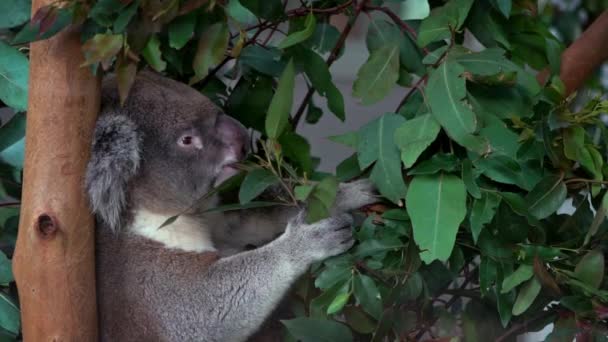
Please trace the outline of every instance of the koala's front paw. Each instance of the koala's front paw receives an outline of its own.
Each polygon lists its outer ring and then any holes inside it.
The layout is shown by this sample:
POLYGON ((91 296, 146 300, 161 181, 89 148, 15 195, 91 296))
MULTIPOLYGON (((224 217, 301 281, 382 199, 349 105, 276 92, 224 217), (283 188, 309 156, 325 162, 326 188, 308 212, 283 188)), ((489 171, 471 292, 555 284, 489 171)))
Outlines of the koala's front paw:
POLYGON ((289 222, 285 235, 286 240, 288 243, 288 253, 292 253, 293 258, 305 257, 298 261, 311 262, 319 261, 329 257, 340 254, 348 250, 354 243, 352 235, 352 229, 353 219, 351 215, 347 214, 340 214, 324 219, 312 224, 306 224, 304 220, 306 214, 302 212, 289 222))
POLYGON ((374 184, 368 179, 363 179, 355 181, 340 184, 336 198, 334 212, 338 213, 355 210, 368 205, 378 202, 379 198, 377 190, 374 184))

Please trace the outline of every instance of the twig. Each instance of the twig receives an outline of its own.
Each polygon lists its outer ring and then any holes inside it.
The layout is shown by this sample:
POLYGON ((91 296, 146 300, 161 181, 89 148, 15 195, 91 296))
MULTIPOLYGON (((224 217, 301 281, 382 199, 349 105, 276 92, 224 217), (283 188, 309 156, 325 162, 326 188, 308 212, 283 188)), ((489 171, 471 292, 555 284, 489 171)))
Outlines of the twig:
MULTIPOLYGON (((394 23, 398 25, 401 29, 407 31, 415 40, 417 37, 417 32, 411 27, 406 23, 396 14, 390 9, 386 7, 370 5, 365 6, 365 10, 375 10, 380 11, 384 13, 391 18, 394 23)), ((428 49, 427 51, 425 47, 425 53, 428 54, 428 49)))
MULTIPOLYGON (((361 13, 365 5, 369 0, 364 0, 356 6, 354 15, 352 19, 348 21, 339 38, 336 44, 332 50, 329 57, 326 61, 328 68, 334 63, 338 56, 340 51, 342 48, 357 19, 361 13)), ((294 116, 291 120, 294 131, 297 126, 303 114, 305 109, 314 93, 314 88, 309 88, 294 116)), ((352 0, 349 4, 353 4, 352 0)))
POLYGON ((230 56, 226 56, 222 62, 213 68, 203 79, 199 84, 200 85, 200 89, 202 89, 209 83, 212 78, 226 63, 232 59, 234 58, 230 56))
POLYGON ((510 339, 514 335, 518 335, 524 332, 528 329, 528 326, 545 319, 555 314, 554 310, 548 309, 550 310, 544 311, 537 315, 520 323, 514 325, 508 330, 496 339, 496 342, 502 342, 510 339))
POLYGON ((397 107, 396 112, 398 113, 400 109, 404 106, 408 99, 412 96, 415 91, 420 89, 420 85, 428 79, 428 74, 426 74, 417 81, 410 89, 406 94, 397 107))
POLYGON ((3 203, 0 203, 0 207, 2 207, 17 206, 21 205, 21 202, 7 202, 3 203))
POLYGON ((310 12, 320 14, 326 14, 330 15, 340 13, 346 8, 350 6, 353 2, 353 0, 349 0, 344 3, 340 4, 340 5, 329 8, 322 9, 301 7, 287 12, 287 16, 290 17, 304 16, 309 14, 310 12))

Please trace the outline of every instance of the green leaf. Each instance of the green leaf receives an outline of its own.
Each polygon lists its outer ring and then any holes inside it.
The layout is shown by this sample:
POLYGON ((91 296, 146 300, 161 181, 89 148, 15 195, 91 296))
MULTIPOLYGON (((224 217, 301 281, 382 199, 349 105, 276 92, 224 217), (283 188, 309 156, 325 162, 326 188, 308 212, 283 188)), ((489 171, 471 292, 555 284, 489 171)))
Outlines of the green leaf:
POLYGON ((295 57, 299 65, 303 67, 304 71, 311 82, 314 89, 321 95, 327 99, 327 103, 329 108, 341 121, 345 121, 344 99, 341 93, 332 81, 332 77, 325 61, 316 53, 310 50, 297 51, 297 52, 295 57))
POLYGON ((336 178, 332 176, 328 176, 323 179, 316 185, 314 189, 308 197, 308 209, 307 222, 311 223, 316 222, 324 218, 328 217, 335 200, 338 188, 338 182, 336 178))
POLYGON ((336 313, 343 309, 343 308, 346 304, 350 298, 351 293, 347 290, 349 290, 349 284, 347 284, 329 305, 326 312, 329 316, 336 313))
POLYGON ((430 8, 428 0, 406 0, 401 6, 401 14, 400 16, 402 20, 419 20, 424 19, 429 16, 430 12, 430 8))
POLYGON ((269 106, 265 124, 265 131, 269 138, 275 139, 279 137, 287 125, 290 112, 293 100, 295 73, 294 65, 291 59, 279 79, 276 91, 269 106))
POLYGON ((120 13, 114 22, 113 26, 114 28, 114 33, 118 33, 123 32, 136 14, 139 6, 139 1, 134 1, 125 9, 120 11, 120 13))
POLYGON ((495 155, 490 157, 479 159, 475 161, 475 167, 481 171, 484 175, 497 182, 508 184, 514 184, 529 191, 531 188, 521 167, 514 159, 501 155, 495 155))
POLYGON ((371 21, 366 38, 367 49, 371 52, 387 46, 399 45, 399 58, 401 66, 400 70, 415 73, 422 76, 426 71, 422 61, 422 52, 416 45, 408 34, 403 34, 400 29, 393 22, 378 19, 371 21))
POLYGON ((254 77, 242 77, 232 91, 226 103, 227 112, 247 127, 251 127, 260 132, 264 130, 267 110, 274 94, 273 86, 274 80, 270 76, 258 75, 254 77))
POLYGON ((316 287, 325 290, 329 289, 333 287, 337 284, 345 284, 349 283, 352 276, 352 271, 350 265, 341 265, 343 266, 326 267, 315 279, 314 283, 316 287))
POLYGON ((509 18, 511 10, 512 4, 512 0, 490 0, 490 2, 494 8, 495 8, 501 12, 506 18, 509 18))
POLYGON ((361 99, 363 105, 367 105, 375 103, 383 99, 393 88, 397 81, 399 72, 399 49, 398 45, 388 45, 371 52, 367 61, 362 65, 357 74, 357 78, 353 85, 353 96, 361 99))
POLYGON ((505 293, 509 292, 519 285, 528 280, 534 275, 534 271, 532 265, 522 264, 511 274, 504 279, 502 285, 501 293, 505 293))
POLYGON ((269 20, 273 20, 279 18, 283 13, 283 6, 280 0, 240 0, 240 3, 257 17, 269 20))
POLYGON ((437 173, 441 171, 451 172, 457 169, 459 165, 459 160, 454 154, 449 154, 437 153, 427 160, 422 161, 414 168, 409 171, 407 175, 428 175, 437 173))
POLYGON ((279 76, 285 67, 284 63, 280 61, 281 55, 280 50, 272 48, 266 49, 257 45, 251 45, 244 47, 239 56, 239 62, 244 65, 248 66, 262 73, 272 76, 279 76))
POLYGON ((400 200, 405 197, 406 189, 402 174, 401 163, 399 157, 399 151, 395 145, 394 140, 395 131, 406 119, 396 114, 387 113, 363 127, 358 134, 357 145, 357 149, 359 164, 363 170, 375 162, 370 178, 378 188, 381 194, 395 203, 399 203, 400 200))
POLYGON ((153 35, 148 41, 142 52, 142 54, 147 63, 156 71, 161 72, 166 68, 166 62, 162 60, 160 48, 160 42, 157 36, 153 35))
POLYGON ((173 48, 178 50, 184 47, 193 37, 196 24, 197 12, 192 12, 185 15, 179 17, 173 20, 168 26, 169 46, 173 48))
POLYGON ((319 53, 322 54, 329 52, 333 49, 339 39, 340 33, 335 27, 328 23, 320 22, 315 26, 315 30, 311 37, 307 41, 310 42, 310 46, 319 53))
POLYGON ((479 271, 479 277, 480 291, 483 296, 487 296, 492 289, 492 284, 496 281, 497 275, 497 267, 496 262, 491 259, 490 257, 482 256, 479 271))
POLYGON ((247 24, 252 24, 256 22, 256 16, 252 12, 242 5, 239 0, 229 0, 229 1, 225 8, 227 15, 231 18, 240 23, 247 24))
POLYGON ((408 168, 412 166, 420 155, 436 138, 439 132, 440 128, 439 124, 435 121, 429 113, 408 121, 401 125, 395 132, 395 142, 401 151, 401 159, 406 167, 408 168))
POLYGON ((512 313, 515 316, 519 315, 525 312, 531 305, 540 292, 542 286, 538 280, 534 277, 527 282, 520 290, 513 306, 512 313))
POLYGON ((283 155, 288 158, 293 162, 293 166, 308 174, 311 174, 313 169, 310 151, 311 147, 307 140, 303 137, 293 132, 286 132, 280 136, 279 143, 281 146, 283 155))
POLYGON ((203 79, 208 73, 210 68, 215 66, 220 63, 224 56, 230 37, 228 26, 225 22, 219 22, 208 27, 200 36, 196 53, 193 62, 193 69, 195 74, 188 83, 193 84, 203 79))
POLYGON ((470 226, 474 242, 476 243, 480 233, 484 226, 490 222, 491 222, 496 212, 496 210, 501 201, 501 197, 494 193, 490 192, 483 192, 480 199, 475 199, 472 206, 470 217, 470 226))
POLYGON ((445 261, 450 257, 455 241, 459 226, 466 215, 466 192, 463 182, 458 177, 442 173, 437 175, 427 176, 416 176, 410 184, 406 199, 406 207, 412 221, 414 238, 421 251, 420 255, 422 260, 428 264, 435 260, 445 261))
POLYGON ((29 65, 28 59, 16 49, 8 45, 0 40, 0 100, 10 107, 18 111, 25 111, 27 108, 29 65))
POLYGON ((438 121, 449 136, 459 144, 480 154, 485 153, 488 149, 487 143, 477 136, 471 135, 477 131, 477 118, 471 109, 463 103, 463 99, 466 95, 465 79, 461 76, 464 70, 461 66, 455 63, 446 62, 441 64, 438 68, 431 73, 426 89, 427 98, 432 99, 429 103, 433 117, 438 121))
POLYGON ((608 192, 606 192, 602 198, 602 201, 599 208, 597 210, 594 218, 586 234, 583 244, 583 247, 587 245, 592 237, 598 232, 600 226, 604 222, 606 217, 608 213, 608 192))
POLYGON ((356 148, 357 148, 358 140, 358 136, 357 132, 348 132, 341 135, 331 136, 326 139, 328 139, 336 143, 342 144, 349 147, 356 148))
POLYGON ((336 168, 336 176, 340 182, 344 182, 352 179, 361 174, 362 171, 359 166, 356 153, 341 162, 336 168))
POLYGON ((314 186, 312 185, 299 185, 301 186, 296 186, 294 189, 294 194, 296 198, 297 199, 301 201, 305 201, 308 197, 314 188, 314 186))
POLYGON ((31 0, 4 0, 0 2, 0 29, 12 28, 13 27, 18 26, 28 21, 30 18, 31 0))
POLYGON ((43 21, 51 20, 50 27, 44 27, 44 32, 41 32, 41 24, 42 20, 35 22, 31 21, 22 28, 12 41, 10 44, 17 45, 49 38, 62 30, 72 23, 73 15, 73 7, 70 6, 62 8, 57 8, 50 5, 39 8, 36 14, 46 10, 47 14, 42 17, 43 21))
POLYGON ((577 279, 589 286, 596 289, 599 289, 603 279, 605 271, 605 263, 604 256, 601 250, 595 249, 584 255, 578 263, 575 268, 574 274, 577 279))
POLYGON ((280 49, 285 49, 292 46, 302 42, 308 39, 314 32, 316 24, 316 18, 311 11, 306 18, 304 25, 304 28, 300 31, 292 32, 287 36, 276 46, 280 49))
POLYGON ((250 202, 259 195, 270 186, 277 183, 279 181, 273 173, 266 169, 259 168, 247 173, 247 174, 240 188, 239 193, 239 203, 244 204, 250 202))
POLYGON ((517 72, 517 83, 527 90, 531 95, 535 95, 539 93, 541 88, 535 77, 526 71, 521 67, 512 62, 506 58, 504 50, 497 48, 489 48, 480 52, 470 53, 466 53, 455 56, 449 59, 457 62, 463 67, 465 71, 469 72, 475 75, 486 76, 490 76, 506 72, 517 72))
POLYGON ((12 271, 12 265, 11 260, 7 258, 8 257, 4 254, 5 253, 0 251, 0 284, 4 285, 8 285, 10 282, 14 281, 14 279, 12 271))
POLYGON ((20 329, 20 310, 11 298, 4 292, 0 292, 0 327, 15 334, 18 334, 20 329))
POLYGON ((398 238, 394 237, 383 237, 382 239, 378 239, 366 240, 361 243, 357 245, 355 255, 360 258, 374 255, 383 253, 388 251, 397 250, 403 248, 404 244, 398 238))
POLYGON ((470 195, 477 199, 481 198, 481 191, 475 179, 472 162, 468 159, 465 159, 462 163, 462 178, 464 183, 467 190, 470 195))
POLYGON ((363 274, 359 274, 354 277, 353 288, 355 297, 364 310, 366 312, 378 320, 381 318, 383 309, 382 306, 382 302, 380 293, 373 279, 363 274))
POLYGON ((89 39, 82 47, 85 57, 85 62, 80 66, 85 66, 94 65, 100 62, 106 70, 110 66, 112 61, 123 47, 123 35, 119 34, 96 34, 93 38, 89 39))
POLYGON ((565 201, 567 194, 567 188, 563 181, 561 176, 547 176, 536 185, 525 198, 528 205, 528 210, 530 214, 538 219, 543 219, 556 212, 565 201))
POLYGON ((300 341, 305 342, 349 342, 353 341, 352 333, 346 325, 334 321, 317 319, 304 317, 300 317, 290 320, 281 320, 281 324, 285 325, 290 334, 300 341))
POLYGON ((471 7, 473 0, 451 0, 441 7, 435 9, 431 12, 430 16, 423 20, 420 26, 417 39, 418 45, 422 47, 439 40, 447 39, 451 37, 451 30, 458 30, 465 20, 471 7))

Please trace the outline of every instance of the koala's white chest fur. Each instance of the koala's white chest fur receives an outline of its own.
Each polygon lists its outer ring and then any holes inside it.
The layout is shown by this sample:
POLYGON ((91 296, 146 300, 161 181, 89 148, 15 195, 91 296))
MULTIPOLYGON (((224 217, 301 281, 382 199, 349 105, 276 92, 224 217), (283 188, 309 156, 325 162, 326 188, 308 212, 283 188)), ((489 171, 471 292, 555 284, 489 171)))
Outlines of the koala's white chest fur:
POLYGON ((211 234, 207 226, 201 225, 200 221, 185 215, 181 215, 172 223, 159 229, 171 216, 154 213, 143 209, 138 209, 135 212, 131 232, 158 242, 169 248, 179 249, 191 252, 203 252, 216 251, 211 238, 211 234))

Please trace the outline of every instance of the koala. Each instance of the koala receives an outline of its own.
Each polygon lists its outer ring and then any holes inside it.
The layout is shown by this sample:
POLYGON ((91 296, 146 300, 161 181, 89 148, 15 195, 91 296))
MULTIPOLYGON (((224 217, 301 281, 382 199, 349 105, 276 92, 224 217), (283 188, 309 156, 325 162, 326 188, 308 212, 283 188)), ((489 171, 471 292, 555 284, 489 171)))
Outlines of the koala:
POLYGON ((360 181, 341 184, 331 217, 312 224, 305 223, 304 212, 294 206, 221 213, 203 213, 208 209, 219 204, 219 199, 214 197, 202 203, 198 200, 212 188, 237 172, 234 164, 246 158, 248 134, 242 125, 224 113, 202 94, 186 85, 149 71, 138 74, 126 103, 120 105, 115 76, 109 75, 103 80, 102 107, 95 131, 91 157, 84 184, 97 220, 96 241, 96 266, 100 332, 100 341, 242 341, 250 339, 266 321, 298 278, 313 263, 344 252, 354 244, 351 233, 352 217, 348 212, 376 201, 371 183, 360 181), (178 219, 163 227, 168 218, 179 214, 178 219))

